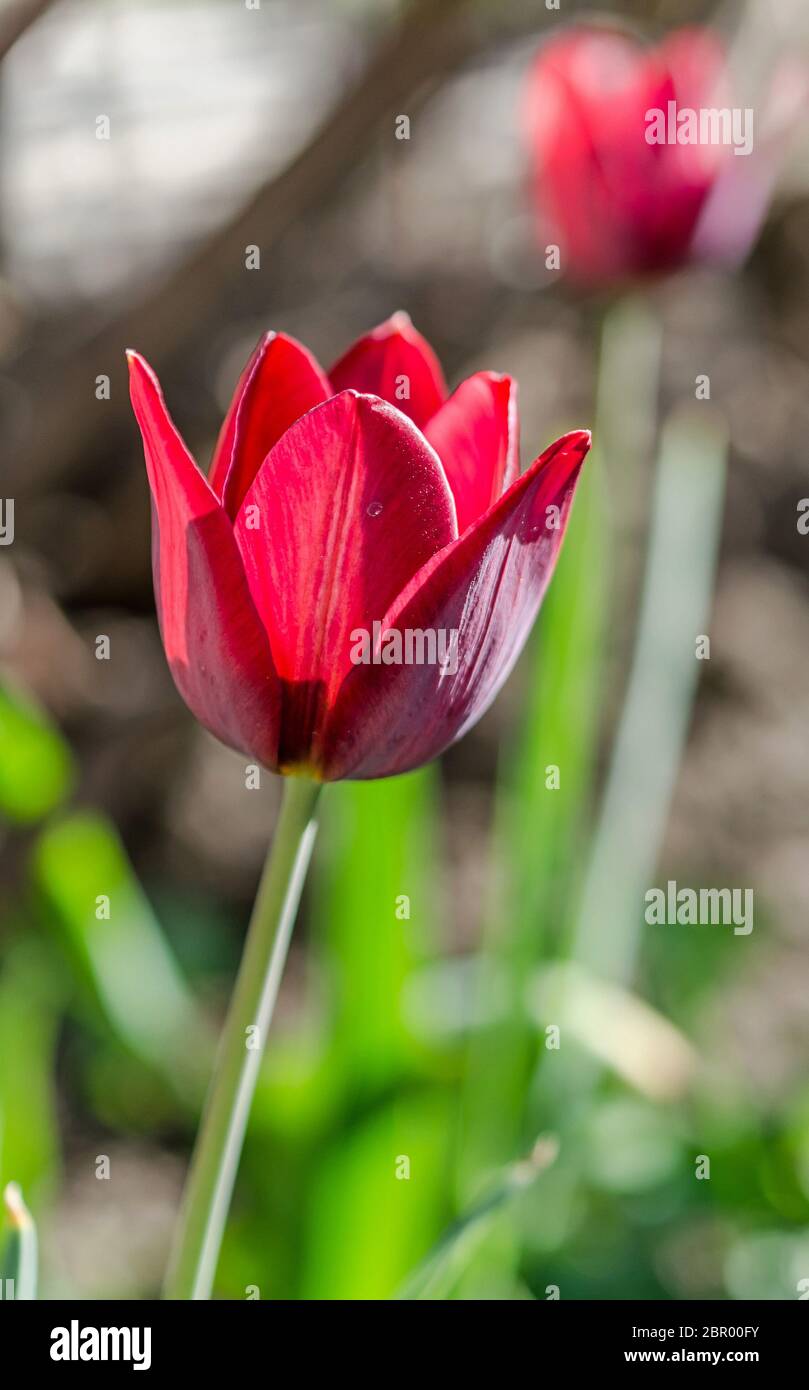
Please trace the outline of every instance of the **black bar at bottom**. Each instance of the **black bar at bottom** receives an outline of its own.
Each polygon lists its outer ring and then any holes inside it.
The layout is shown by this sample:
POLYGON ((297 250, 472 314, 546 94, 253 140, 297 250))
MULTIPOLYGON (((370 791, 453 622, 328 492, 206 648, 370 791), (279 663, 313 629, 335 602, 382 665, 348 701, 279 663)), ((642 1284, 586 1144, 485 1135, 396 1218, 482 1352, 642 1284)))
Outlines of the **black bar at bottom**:
POLYGON ((687 1366, 754 1367, 772 1373, 785 1359, 802 1365, 809 1336, 809 1311, 797 1302, 518 1302, 504 1315, 501 1304, 475 1305, 474 1322, 467 1322, 463 1303, 444 1304, 441 1314, 408 1304, 252 1302, 163 1303, 159 1302, 0 1302, 0 1346, 19 1370, 59 1381, 74 1374, 128 1376, 139 1372, 154 1378, 229 1375, 278 1374, 280 1354, 288 1377, 291 1360, 311 1372, 312 1354, 319 1348, 334 1371, 356 1371, 376 1377, 404 1371, 410 1361, 416 1374, 427 1369, 454 1375, 484 1350, 496 1359, 527 1356, 537 1372, 560 1366, 574 1374, 581 1370, 620 1371, 627 1367, 674 1369, 687 1366), (430 1336, 426 1344, 418 1334, 422 1329, 430 1336))

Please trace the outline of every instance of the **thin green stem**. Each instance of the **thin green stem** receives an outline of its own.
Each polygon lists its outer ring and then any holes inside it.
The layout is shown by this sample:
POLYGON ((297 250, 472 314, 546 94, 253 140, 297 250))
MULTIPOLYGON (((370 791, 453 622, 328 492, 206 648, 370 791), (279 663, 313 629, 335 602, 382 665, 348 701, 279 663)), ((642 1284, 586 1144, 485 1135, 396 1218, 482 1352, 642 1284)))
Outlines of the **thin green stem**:
POLYGON ((278 824, 257 893, 242 959, 191 1164, 164 1291, 166 1299, 206 1300, 210 1295, 251 1104, 297 910, 318 826, 313 816, 321 785, 305 779, 286 778, 278 824))

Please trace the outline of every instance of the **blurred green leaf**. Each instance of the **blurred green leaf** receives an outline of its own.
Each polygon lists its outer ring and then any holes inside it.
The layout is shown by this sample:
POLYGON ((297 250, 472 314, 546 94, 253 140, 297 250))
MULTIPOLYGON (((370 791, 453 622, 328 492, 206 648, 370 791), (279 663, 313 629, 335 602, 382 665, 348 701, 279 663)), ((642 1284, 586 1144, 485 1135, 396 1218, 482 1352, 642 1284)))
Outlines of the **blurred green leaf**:
POLYGON ((64 740, 31 698, 4 682, 0 686, 0 813, 13 823, 26 824, 38 821, 54 809, 70 791, 74 776, 71 754, 64 740))
POLYGON ((646 576, 633 661, 583 891, 572 955, 593 971, 620 983, 631 982, 643 920, 644 892, 652 884, 675 783, 685 745, 701 664, 696 658, 695 641, 709 618, 723 512, 727 446, 726 431, 718 417, 694 406, 671 416, 664 429, 655 491, 646 576))
POLYGON ((451 1116, 444 1095, 418 1095, 384 1106, 340 1135, 323 1157, 308 1193, 301 1299, 387 1299, 394 1293, 407 1273, 431 1246, 447 1217, 446 1203, 451 1116))
POLYGON ((448 1298, 468 1263, 502 1211, 527 1191, 536 1179, 555 1159, 557 1151, 553 1138, 545 1137, 538 1141, 529 1157, 508 1167, 481 1201, 453 1224, 418 1268, 408 1277, 397 1296, 401 1300, 434 1300, 448 1298))
POLYGON ((340 1112, 342 1096, 334 1084, 333 1060, 330 1055, 327 1040, 323 1035, 322 1020, 308 1011, 288 1032, 278 1031, 267 1051, 259 1077, 251 1111, 249 1130, 251 1134, 278 1134, 294 1142, 316 1138, 333 1125, 340 1112))
MULTIPOLYGON (((644 924, 644 893, 653 883, 662 837, 687 734, 700 667, 694 645, 708 618, 723 510, 726 451, 725 434, 716 419, 699 407, 673 416, 664 430, 656 479, 643 597, 629 679, 570 944, 570 957, 594 979, 625 987, 633 981, 644 924)), ((584 1183, 587 1164, 587 1127, 594 1094, 601 1076, 601 1060, 571 1042, 553 1054, 544 1051, 540 1085, 534 1087, 534 1111, 561 1133, 570 1170, 584 1183)), ((568 1220, 577 1199, 574 1183, 568 1195, 568 1220)), ((537 1198, 542 1223, 542 1193, 537 1198)))
POLYGON ((6 948, 0 973, 0 1172, 9 1178, 13 1175, 29 1194, 46 1189, 54 1179, 58 1163, 58 1132, 55 1088, 53 1078, 56 1038, 65 992, 50 953, 34 938, 24 936, 6 948))
POLYGON ((4 1202, 7 1219, 11 1232, 4 1260, 2 1275, 3 1282, 11 1280, 13 1284, 15 1301, 31 1301, 36 1299, 38 1255, 36 1227, 23 1199, 21 1189, 17 1183, 9 1183, 4 1190, 4 1202))
POLYGON ((729 1295, 734 1300, 768 1300, 795 1301, 805 1298, 809 1285, 809 1235, 805 1232, 797 1233, 779 1230, 749 1232, 740 1236, 732 1244, 725 1261, 725 1277, 729 1295))
POLYGON ((524 986, 538 959, 559 950, 566 900, 574 868, 581 858, 598 727, 603 628, 603 507, 598 468, 590 462, 581 483, 557 570, 545 601, 539 631, 528 652, 529 673, 525 711, 516 740, 508 751, 497 794, 494 838, 496 863, 505 872, 489 915, 483 950, 482 980, 503 982, 506 993, 498 1024, 482 1029, 471 1045, 466 1100, 469 1134, 463 1150, 462 1200, 467 1202, 477 1189, 482 1171, 498 1167, 514 1155, 524 1142, 524 1097, 537 1048, 535 1027, 523 1009, 524 986), (548 786, 548 767, 559 768, 558 790, 548 786))
POLYGON ((134 874, 114 827, 102 815, 83 812, 72 814, 47 827, 37 840, 32 857, 32 878, 79 979, 110 1028, 133 1052, 168 1077, 185 1100, 196 1101, 207 1079, 211 1041, 169 947, 134 874))
POLYGON ((439 1231, 446 1194, 446 1152, 453 1108, 446 1094, 409 1100, 393 1107, 384 1098, 389 1088, 433 1069, 430 1051, 412 1035, 403 1010, 407 982, 415 965, 440 951, 441 912, 435 889, 434 858, 439 837, 437 807, 438 773, 434 766, 409 776, 369 783, 344 783, 324 803, 324 825, 315 869, 313 917, 322 946, 330 1025, 323 1066, 313 1065, 309 1078, 322 1097, 329 1096, 333 1138, 319 1140, 326 1157, 317 1157, 308 1193, 300 1297, 388 1297, 439 1231), (397 1154, 410 1160, 413 1175, 410 1180, 396 1177, 397 1154), (356 1107, 379 1104, 357 1124, 356 1107))
MULTIPOLYGON (((467 1132, 461 1152, 460 1193, 463 1204, 476 1196, 483 1175, 508 1161, 546 1119, 532 1110, 532 1079, 542 1050, 525 1008, 525 983, 538 962, 565 954, 574 918, 596 774, 603 698, 608 604, 626 603, 635 579, 628 564, 616 561, 615 535, 636 515, 642 471, 655 433, 659 379, 660 326, 643 299, 620 300, 607 311, 602 327, 593 451, 585 466, 559 560, 527 658, 530 673, 524 715, 517 738, 507 750, 497 790, 494 857, 503 876, 486 926, 483 977, 504 979, 508 996, 503 1020, 481 1031, 471 1044, 465 1102, 467 1132), (626 410, 621 382, 633 380, 633 409, 626 410)), ((481 1258, 469 1272, 465 1293, 479 1297, 478 1275, 490 1282, 496 1270, 506 1285, 514 1286, 521 1237, 500 1221, 481 1258)))
POLYGON ((559 948, 563 921, 548 910, 562 908, 583 846, 601 714, 607 559, 605 551, 603 482, 597 449, 584 472, 560 559, 542 611, 537 641, 533 644, 525 710, 516 742, 507 751, 499 814, 500 843, 507 856, 511 900, 516 916, 513 928, 520 960, 536 961, 538 955, 553 955, 559 948), (559 787, 552 786, 552 768, 559 769, 559 787))
POLYGON ((638 1193, 656 1187, 672 1176, 683 1159, 683 1146, 670 1110, 654 1106, 629 1098, 615 1098, 604 1101, 595 1107, 589 1117, 585 1147, 587 1173, 595 1186, 620 1193, 638 1193))
POLYGON ((335 1075, 346 1089, 379 1090, 413 1062, 418 1051, 403 1018, 403 985, 414 962, 437 950, 441 919, 436 895, 433 858, 439 838, 437 814, 438 775, 434 766, 412 775, 379 781, 342 783, 324 802, 322 837, 315 866, 314 920, 323 943, 333 991, 334 1022, 331 1052, 335 1075))

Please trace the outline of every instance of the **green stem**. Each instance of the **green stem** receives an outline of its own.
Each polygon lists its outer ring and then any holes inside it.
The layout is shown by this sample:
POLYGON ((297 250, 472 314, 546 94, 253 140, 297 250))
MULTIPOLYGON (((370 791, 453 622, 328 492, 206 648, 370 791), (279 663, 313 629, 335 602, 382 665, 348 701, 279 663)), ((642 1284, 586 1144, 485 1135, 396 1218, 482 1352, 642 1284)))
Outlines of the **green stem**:
POLYGON ((307 779, 285 778, 280 816, 254 904, 245 947, 190 1168, 164 1292, 166 1299, 209 1299, 255 1086, 317 827, 314 813, 321 785, 307 779))

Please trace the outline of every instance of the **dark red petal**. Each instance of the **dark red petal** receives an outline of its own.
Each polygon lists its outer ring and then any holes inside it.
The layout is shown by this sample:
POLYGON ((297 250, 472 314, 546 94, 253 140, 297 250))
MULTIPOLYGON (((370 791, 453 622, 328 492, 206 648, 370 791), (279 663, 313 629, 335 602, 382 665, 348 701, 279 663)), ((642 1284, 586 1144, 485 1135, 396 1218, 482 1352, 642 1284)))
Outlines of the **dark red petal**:
POLYGON ((260 465, 273 446, 294 421, 332 394, 330 383, 314 357, 304 346, 285 334, 270 332, 261 339, 241 376, 219 437, 209 475, 210 485, 231 517, 235 515, 260 465))
POLYGON ((370 629, 416 572, 434 553, 457 537, 454 503, 438 458, 412 422, 380 399, 345 391, 310 412, 290 428, 264 462, 235 521, 235 533, 254 600, 268 633, 278 670, 285 684, 281 761, 285 765, 306 761, 329 701, 351 667, 352 629, 370 629))
POLYGON ((153 503, 153 573, 161 633, 168 663, 181 695, 200 722, 224 742, 272 767, 276 761, 281 697, 269 645, 250 596, 230 522, 184 444, 168 414, 156 376, 139 354, 129 353, 131 400, 141 432, 153 503))
POLYGON ((512 378, 489 372, 479 372, 465 380, 425 426, 424 434, 439 455, 456 502, 460 534, 487 509, 517 477, 519 470, 519 428, 517 406, 517 385, 512 378))
POLYGON ((573 432, 554 443, 485 515, 451 546, 428 562, 384 616, 383 629, 458 632, 456 673, 442 675, 438 665, 356 665, 339 692, 324 735, 321 770, 325 779, 381 777, 407 771, 433 758, 470 728, 489 707, 514 665, 535 618, 558 555, 579 471, 590 444, 589 432, 573 432), (559 507, 559 528, 549 529, 547 508, 559 507))
POLYGON ((447 388, 438 359, 427 341, 415 330, 408 315, 400 311, 356 342, 330 370, 329 376, 335 391, 350 389, 379 396, 405 413, 421 428, 447 398, 447 388))

